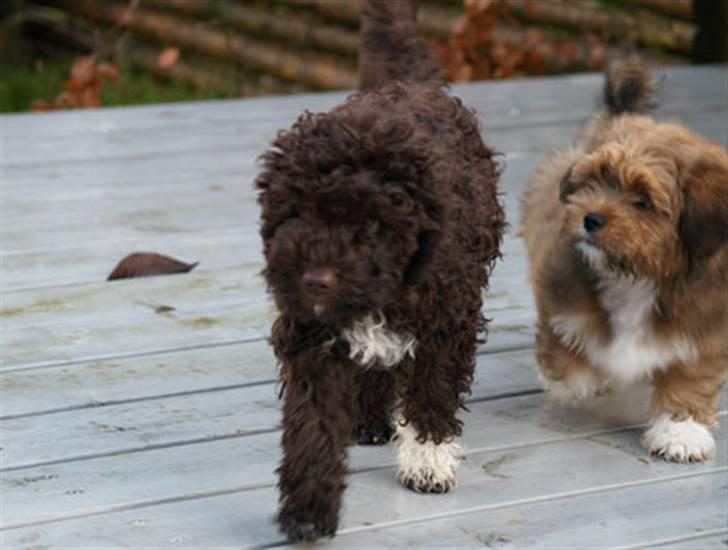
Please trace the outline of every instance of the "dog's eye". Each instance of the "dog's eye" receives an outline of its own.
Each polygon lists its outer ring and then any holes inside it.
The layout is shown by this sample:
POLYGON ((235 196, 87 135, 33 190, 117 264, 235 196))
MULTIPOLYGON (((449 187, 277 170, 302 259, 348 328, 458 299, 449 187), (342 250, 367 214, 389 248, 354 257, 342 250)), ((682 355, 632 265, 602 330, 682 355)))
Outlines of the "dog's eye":
POLYGON ((634 202, 635 207, 640 210, 649 210, 653 208, 653 204, 650 198, 646 193, 643 192, 638 194, 634 202))
POLYGON ((366 229, 368 232, 373 234, 378 232, 380 225, 378 220, 372 219, 368 219, 366 222, 366 229))

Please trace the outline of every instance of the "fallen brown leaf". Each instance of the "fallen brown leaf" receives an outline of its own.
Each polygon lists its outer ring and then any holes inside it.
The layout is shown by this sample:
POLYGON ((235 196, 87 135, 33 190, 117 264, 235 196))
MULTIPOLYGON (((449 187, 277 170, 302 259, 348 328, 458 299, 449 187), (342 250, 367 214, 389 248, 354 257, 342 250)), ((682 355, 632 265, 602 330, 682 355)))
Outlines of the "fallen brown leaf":
POLYGON ((155 253, 141 252, 137 252, 127 256, 120 261, 108 277, 108 280, 120 279, 189 272, 199 263, 197 262, 188 264, 172 258, 155 253))

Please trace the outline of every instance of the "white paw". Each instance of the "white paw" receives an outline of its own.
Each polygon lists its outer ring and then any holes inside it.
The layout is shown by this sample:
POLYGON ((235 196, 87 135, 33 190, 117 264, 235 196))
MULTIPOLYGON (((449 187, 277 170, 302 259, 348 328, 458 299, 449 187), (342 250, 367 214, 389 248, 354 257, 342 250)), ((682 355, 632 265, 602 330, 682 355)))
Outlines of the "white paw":
POLYGON ((561 380, 551 380, 539 372, 539 378, 548 396, 559 403, 566 405, 572 405, 585 400, 596 396, 607 390, 606 383, 590 370, 585 370, 571 375, 569 377, 561 380))
POLYGON ((431 441, 420 443, 416 440, 417 432, 410 424, 403 426, 398 424, 396 439, 398 463, 397 479, 406 487, 417 492, 445 493, 456 486, 456 470, 459 463, 462 459, 462 448, 453 441, 442 443, 438 445, 431 441))
POLYGON ((695 462, 703 462, 708 460, 713 456, 715 448, 715 441, 708 427, 690 418, 682 421, 674 421, 669 414, 663 414, 652 420, 651 426, 643 436, 643 444, 647 447, 651 454, 662 456, 667 460, 684 463, 695 462))

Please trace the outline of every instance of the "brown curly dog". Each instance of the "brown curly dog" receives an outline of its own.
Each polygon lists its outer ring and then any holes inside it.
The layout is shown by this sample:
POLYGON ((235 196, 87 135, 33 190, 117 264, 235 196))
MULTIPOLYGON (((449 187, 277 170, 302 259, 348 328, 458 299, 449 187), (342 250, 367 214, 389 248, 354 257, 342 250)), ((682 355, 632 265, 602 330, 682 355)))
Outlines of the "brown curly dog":
POLYGON ((365 6, 362 42, 364 58, 384 65, 365 68, 367 89, 326 114, 303 114, 290 130, 280 134, 263 158, 264 167, 256 182, 262 211, 262 235, 267 266, 263 272, 280 314, 272 330, 272 343, 281 366, 284 400, 279 523, 290 540, 310 540, 335 534, 346 474, 346 448, 354 435, 363 443, 386 443, 393 432, 390 418, 396 420, 400 482, 418 492, 445 492, 454 486, 462 422, 455 416, 472 381, 478 337, 487 325, 481 312, 482 293, 498 254, 505 220, 495 187, 499 173, 492 151, 483 144, 475 115, 443 90, 436 66, 414 34, 413 2, 371 1, 365 6), (395 73, 402 79, 376 86, 376 78, 387 80, 395 73))

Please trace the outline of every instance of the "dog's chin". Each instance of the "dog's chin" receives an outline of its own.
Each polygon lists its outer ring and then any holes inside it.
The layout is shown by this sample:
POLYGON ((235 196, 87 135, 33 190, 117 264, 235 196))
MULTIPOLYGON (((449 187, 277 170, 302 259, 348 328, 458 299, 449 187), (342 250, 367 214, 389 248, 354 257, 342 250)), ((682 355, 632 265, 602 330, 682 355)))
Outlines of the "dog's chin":
POLYGON ((634 269, 634 262, 629 258, 615 254, 606 249, 593 239, 587 237, 576 240, 574 247, 589 268, 598 275, 608 277, 620 277, 624 276, 633 277, 639 277, 640 273, 634 269))
POLYGON ((608 271, 609 263, 607 254, 591 240, 587 238, 578 239, 575 245, 575 248, 579 253, 582 258, 589 267, 598 272, 604 272, 608 271))

